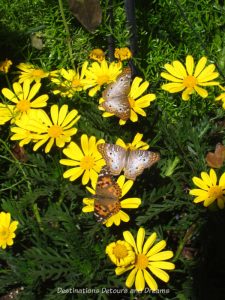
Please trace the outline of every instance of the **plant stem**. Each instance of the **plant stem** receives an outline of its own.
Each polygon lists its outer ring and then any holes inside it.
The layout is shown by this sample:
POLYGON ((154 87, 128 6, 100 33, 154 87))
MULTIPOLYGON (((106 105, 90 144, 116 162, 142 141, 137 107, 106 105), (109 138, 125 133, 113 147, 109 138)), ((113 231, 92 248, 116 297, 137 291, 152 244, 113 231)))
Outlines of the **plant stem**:
POLYGON ((75 69, 75 65, 74 65, 72 49, 71 40, 69 29, 67 24, 64 12, 62 0, 58 0, 59 4, 60 11, 62 19, 66 33, 67 37, 66 39, 69 53, 70 58, 71 62, 72 68, 75 69))

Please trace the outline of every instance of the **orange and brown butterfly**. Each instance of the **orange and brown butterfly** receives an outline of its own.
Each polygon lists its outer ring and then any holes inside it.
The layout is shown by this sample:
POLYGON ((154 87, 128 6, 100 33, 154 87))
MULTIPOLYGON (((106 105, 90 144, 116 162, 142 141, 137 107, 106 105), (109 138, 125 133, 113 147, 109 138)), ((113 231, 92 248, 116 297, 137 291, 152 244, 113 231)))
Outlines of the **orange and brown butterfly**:
POLYGON ((105 111, 113 114, 121 119, 127 121, 130 117, 130 115, 131 109, 128 97, 130 91, 131 79, 132 75, 131 73, 131 69, 128 67, 123 69, 122 73, 117 77, 116 81, 108 85, 106 89, 102 92, 102 97, 104 101, 100 104, 100 107, 104 108, 105 111))
POLYGON ((220 168, 223 164, 225 160, 225 146, 220 143, 218 143, 215 148, 214 154, 213 152, 208 152, 205 158, 208 166, 209 166, 213 168, 220 168))
POLYGON ((124 169, 124 176, 128 179, 135 180, 137 176, 139 176, 145 169, 150 167, 160 159, 160 153, 144 150, 127 150, 120 146, 114 144, 102 143, 97 146, 98 151, 99 151, 105 160, 111 174, 116 176, 120 174, 124 169))
POLYGON ((112 175, 111 175, 107 166, 104 166, 99 174, 97 183, 96 188, 96 193, 94 196, 95 201, 94 202, 94 214, 96 217, 98 222, 103 222, 105 221, 112 216, 118 213, 121 207, 119 198, 120 198, 122 193, 121 189, 118 184, 114 179, 112 175))

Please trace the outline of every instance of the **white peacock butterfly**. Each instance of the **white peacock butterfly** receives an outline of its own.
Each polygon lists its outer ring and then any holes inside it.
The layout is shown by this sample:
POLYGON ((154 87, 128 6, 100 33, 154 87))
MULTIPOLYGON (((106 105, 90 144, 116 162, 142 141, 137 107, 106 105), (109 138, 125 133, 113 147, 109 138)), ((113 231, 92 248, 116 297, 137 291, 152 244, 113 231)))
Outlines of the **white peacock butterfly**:
POLYGON ((131 77, 131 69, 129 68, 125 68, 122 72, 117 78, 116 81, 108 85, 108 87, 103 91, 102 95, 104 102, 100 104, 107 112, 112 113, 116 116, 125 121, 129 119, 131 110, 130 105, 128 98, 128 95, 130 91, 131 77))
POLYGON ((122 147, 118 145, 104 143, 97 146, 98 150, 101 154, 105 160, 108 167, 112 175, 119 175, 123 169, 124 171, 124 176, 128 179, 135 180, 137 176, 139 176, 143 172, 145 168, 149 168, 160 159, 159 153, 145 150, 127 150, 122 147))

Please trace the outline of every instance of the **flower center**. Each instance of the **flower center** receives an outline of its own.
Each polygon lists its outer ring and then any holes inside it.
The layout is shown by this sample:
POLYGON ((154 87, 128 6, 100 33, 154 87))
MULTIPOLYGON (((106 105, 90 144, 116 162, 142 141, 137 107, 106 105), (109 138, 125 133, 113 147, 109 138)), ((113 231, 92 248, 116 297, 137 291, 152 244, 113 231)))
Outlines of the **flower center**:
POLYGON ((210 188, 208 192, 208 196, 211 198, 212 197, 216 199, 223 197, 223 189, 219 186, 214 186, 210 187, 210 188))
POLYGON ((63 132, 62 128, 58 125, 54 125, 52 126, 48 129, 48 133, 50 137, 56 138, 60 136, 60 135, 64 133, 63 132))
POLYGON ((45 76, 45 72, 42 70, 33 70, 32 73, 33 76, 36 77, 37 77, 41 78, 45 76))
POLYGON ((82 169, 92 169, 94 166, 95 165, 94 158, 90 156, 85 156, 81 159, 80 166, 82 169))
POLYGON ((0 230, 0 239, 6 240, 8 238, 9 234, 9 230, 3 226, 2 227, 0 230))
POLYGON ((184 77, 183 83, 185 87, 189 88, 193 88, 197 85, 198 81, 197 80, 194 76, 188 75, 185 79, 184 77))
POLYGON ((127 249, 124 245, 118 244, 114 247, 113 251, 114 255, 118 258, 120 259, 125 257, 129 254, 128 253, 127 249))
POLYGON ((131 108, 135 107, 135 101, 132 97, 128 97, 128 98, 131 108))
POLYGON ((96 81, 97 81, 98 85, 102 85, 109 82, 109 76, 107 75, 101 75, 103 76, 99 76, 96 81))
POLYGON ((143 254, 138 254, 136 258, 136 260, 135 264, 138 269, 146 269, 149 263, 147 256, 143 254))
POLYGON ((30 101, 23 99, 25 100, 20 100, 17 104, 17 109, 22 112, 27 112, 30 108, 30 101))
POLYGON ((72 88, 76 88, 76 87, 80 86, 80 80, 76 79, 72 80, 72 88))

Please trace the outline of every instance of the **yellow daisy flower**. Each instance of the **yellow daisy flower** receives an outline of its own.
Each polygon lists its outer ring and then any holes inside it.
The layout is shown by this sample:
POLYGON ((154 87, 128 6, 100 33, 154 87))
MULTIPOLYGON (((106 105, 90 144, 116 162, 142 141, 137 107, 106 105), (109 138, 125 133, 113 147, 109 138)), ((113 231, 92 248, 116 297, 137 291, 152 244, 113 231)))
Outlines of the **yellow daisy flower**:
POLYGON ((44 78, 48 77, 51 73, 52 72, 47 72, 40 68, 36 68, 34 65, 27 63, 21 63, 16 67, 20 70, 21 70, 19 77, 19 83, 23 83, 24 81, 28 80, 30 84, 34 81, 37 83, 41 83, 39 82, 44 78))
POLYGON ((196 186, 200 188, 201 189, 191 189, 189 193, 191 195, 198 196, 194 199, 194 203, 205 202, 202 204, 206 207, 207 207, 217 200, 217 204, 220 209, 223 209, 225 205, 225 171, 222 175, 219 180, 219 184, 217 184, 217 176, 214 170, 210 169, 209 175, 205 172, 201 172, 201 178, 195 177, 192 178, 193 182, 196 186))
POLYGON ((129 288, 133 287, 134 282, 136 290, 140 292, 144 290, 146 282, 151 290, 155 291, 158 289, 158 285, 155 280, 150 273, 150 272, 160 279, 165 282, 169 282, 169 275, 163 270, 172 270, 176 267, 173 263, 165 261, 173 257, 173 251, 162 251, 166 246, 166 241, 162 240, 153 246, 154 242, 156 241, 157 235, 156 233, 151 234, 144 243, 145 236, 145 232, 144 228, 139 228, 137 235, 136 243, 132 234, 128 231, 123 232, 124 240, 132 246, 135 252, 135 262, 130 264, 126 266, 121 266, 117 267, 115 271, 118 276, 129 270, 132 270, 128 276, 125 284, 129 288))
POLYGON ((77 128, 73 127, 75 123, 79 120, 80 116, 78 116, 78 111, 74 109, 68 112, 68 105, 64 105, 59 109, 58 105, 52 105, 50 109, 51 118, 47 115, 45 111, 39 110, 36 118, 29 118, 28 122, 24 121, 26 120, 21 118, 20 127, 29 131, 34 134, 33 136, 35 144, 33 150, 35 151, 41 146, 47 142, 45 149, 45 153, 48 153, 51 149, 54 143, 55 143, 57 147, 62 148, 66 145, 64 144, 71 141, 71 136, 77 133, 77 128))
POLYGON ((0 62, 0 72, 2 72, 6 74, 7 72, 8 74, 9 69, 12 64, 12 61, 7 59, 4 59, 6 60, 0 62))
POLYGON ((149 147, 149 145, 145 142, 142 141, 143 134, 139 133, 137 133, 134 138, 132 142, 133 143, 127 143, 126 145, 122 139, 118 138, 116 142, 116 144, 126 149, 127 150, 138 150, 136 149, 143 150, 147 150, 149 147))
POLYGON ((215 68, 215 64, 211 64, 206 67, 207 59, 205 56, 200 59, 195 67, 193 56, 189 55, 186 58, 186 62, 185 66, 180 62, 176 60, 171 63, 173 64, 165 64, 164 67, 167 72, 162 72, 161 75, 164 78, 173 82, 162 85, 162 89, 171 93, 176 93, 182 91, 182 99, 186 101, 189 100, 191 93, 197 92, 202 98, 206 98, 208 96, 208 92, 200 86, 210 86, 219 85, 219 82, 213 80, 219 76, 219 72, 214 72, 215 68))
POLYGON ((113 62, 108 64, 108 62, 104 60, 100 63, 96 62, 93 62, 91 66, 87 69, 86 74, 86 84, 92 87, 89 91, 89 96, 93 97, 100 89, 104 84, 108 84, 116 80, 116 79, 121 72, 122 68, 122 64, 113 62))
POLYGON ((127 60, 131 58, 132 57, 132 53, 128 47, 124 47, 122 48, 116 48, 114 53, 114 57, 118 59, 120 61, 127 60))
POLYGON ((16 236, 15 233, 14 233, 17 228, 18 224, 19 224, 18 221, 12 221, 11 223, 11 217, 10 213, 0 212, 0 248, 5 249, 7 245, 8 246, 14 245, 13 244, 13 240, 15 237, 16 236))
MULTIPOLYGON (((142 109, 148 107, 152 101, 156 99, 156 98, 155 94, 147 94, 141 97, 140 97, 147 89, 150 83, 146 81, 142 82, 143 80, 142 78, 136 77, 135 78, 132 83, 130 91, 128 95, 128 100, 130 104, 130 110, 131 108, 130 115, 130 119, 133 123, 138 121, 138 114, 146 117, 146 112, 142 109)), ((113 114, 108 112, 104 112, 102 117, 110 117, 115 115, 113 114)), ((120 125, 124 125, 127 121, 120 119, 119 122, 120 125)), ((104 98, 100 98, 99 103, 100 104, 104 102, 104 98)), ((99 109, 104 111, 104 108, 100 105, 99 109)))
MULTIPOLYGON (((122 208, 127 209, 135 209, 139 207, 141 203, 141 199, 139 198, 127 198, 120 201, 121 208, 119 212, 117 214, 113 215, 106 220, 103 224, 107 225, 105 226, 107 227, 111 227, 114 223, 117 227, 118 226, 120 225, 121 221, 126 222, 130 221, 130 217, 122 210, 122 208)), ((125 195, 126 195, 133 185, 134 181, 130 180, 125 181, 125 177, 126 176, 122 175, 117 179, 117 182, 122 191, 120 199, 125 195)), ((95 199, 91 198, 83 198, 83 203, 87 206, 83 207, 82 211, 86 213, 93 212, 94 212, 94 207, 95 199)), ((95 196, 96 182, 95 185, 93 183, 92 188, 87 187, 88 191, 95 196)))
POLYGON ((52 78, 51 81, 57 85, 58 85, 58 89, 53 90, 54 95, 55 94, 59 94, 64 97, 72 98, 77 91, 80 91, 89 87, 86 83, 86 82, 84 78, 88 63, 89 62, 84 62, 83 67, 82 65, 81 73, 79 73, 79 69, 75 70, 71 69, 68 70, 62 69, 59 72, 59 76, 56 78, 52 78))
POLYGON ((97 48, 95 49, 94 49, 90 52, 89 57, 91 59, 99 62, 100 63, 105 59, 105 55, 103 50, 98 48, 97 48))
POLYGON ((110 243, 106 248, 106 253, 114 264, 117 266, 126 266, 135 262, 135 253, 131 245, 125 241, 119 240, 118 241, 110 243))
MULTIPOLYGON (((221 101, 220 100, 223 102, 222 106, 225 110, 225 92, 222 93, 214 99, 217 101, 221 101)), ((224 91, 225 91, 225 88, 220 85, 219 84, 220 89, 224 91)))
POLYGON ((103 138, 96 142, 96 137, 92 136, 89 138, 85 133, 81 137, 81 149, 75 142, 71 142, 67 147, 68 148, 63 149, 63 153, 70 159, 60 159, 60 163, 67 166, 73 167, 64 172, 63 177, 65 178, 69 178, 70 181, 75 181, 78 177, 82 176, 82 185, 86 185, 90 179, 93 184, 97 182, 98 174, 105 163, 97 149, 97 145, 104 142, 103 138))
POLYGON ((7 105, 6 103, 5 107, 10 109, 9 110, 12 112, 11 117, 14 121, 20 118, 24 115, 30 112, 31 110, 44 107, 47 105, 48 95, 46 94, 40 96, 35 99, 33 99, 39 91, 41 86, 41 84, 39 83, 35 83, 31 88, 30 84, 30 80, 26 80, 26 82, 25 80, 22 86, 21 84, 17 82, 13 83, 13 92, 9 89, 8 88, 4 88, 2 89, 2 93, 5 97, 5 98, 14 103, 14 105, 7 105))

